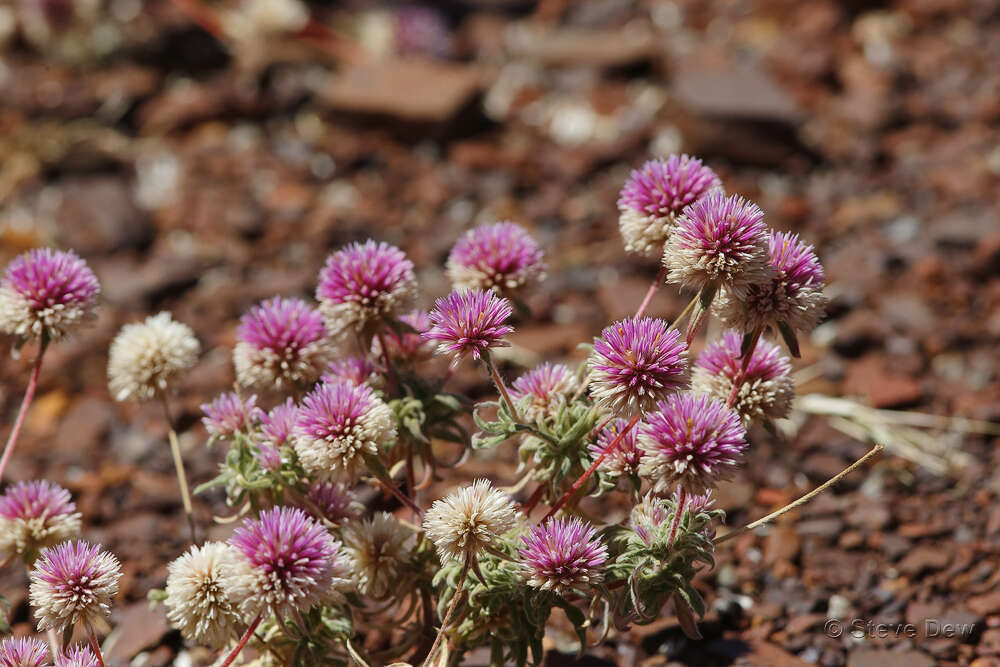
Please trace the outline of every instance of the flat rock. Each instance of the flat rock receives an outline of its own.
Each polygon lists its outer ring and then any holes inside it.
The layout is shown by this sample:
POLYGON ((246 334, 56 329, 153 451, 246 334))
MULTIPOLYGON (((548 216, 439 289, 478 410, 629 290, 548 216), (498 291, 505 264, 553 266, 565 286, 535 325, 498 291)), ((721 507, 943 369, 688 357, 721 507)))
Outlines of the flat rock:
POLYGON ((857 362, 849 364, 844 383, 844 392, 853 395, 865 396, 874 408, 889 408, 905 406, 919 401, 923 395, 921 385, 916 379, 890 371, 879 357, 867 357, 857 362))
POLYGON ((656 53, 658 49, 655 33, 641 26, 636 25, 605 29, 587 29, 571 27, 554 27, 525 23, 513 27, 508 31, 507 49, 517 56, 549 65, 570 65, 600 67, 617 67, 636 63, 648 59, 656 53))
POLYGON ((937 663, 930 656, 918 651, 894 651, 882 649, 857 649, 848 654, 847 667, 933 667, 937 663))
POLYGON ((923 572, 941 570, 951 562, 951 554, 946 550, 930 546, 917 546, 907 553, 897 565, 900 572, 910 576, 916 576, 923 572))
POLYGON ((385 60, 347 67, 331 80, 320 96, 328 108, 339 111, 367 114, 383 114, 409 121, 434 123, 448 121, 485 86, 486 78, 484 70, 474 66, 442 63, 428 60, 409 58, 405 60, 385 60), (416 81, 420 82, 419 86, 412 85, 416 81))
POLYGON ((985 594, 971 597, 966 601, 966 605, 974 612, 982 616, 986 616, 1000 614, 1000 590, 996 590, 985 594))
POLYGON ((142 246, 151 242, 154 231, 149 219, 137 206, 125 181, 119 177, 99 175, 69 179, 63 183, 61 201, 56 216, 61 243, 83 255, 98 254, 142 246))
POLYGON ((105 658, 113 660, 128 660, 143 650, 157 645, 170 629, 167 623, 164 608, 151 609, 149 603, 142 601, 118 608, 115 612, 114 631, 105 642, 105 658))

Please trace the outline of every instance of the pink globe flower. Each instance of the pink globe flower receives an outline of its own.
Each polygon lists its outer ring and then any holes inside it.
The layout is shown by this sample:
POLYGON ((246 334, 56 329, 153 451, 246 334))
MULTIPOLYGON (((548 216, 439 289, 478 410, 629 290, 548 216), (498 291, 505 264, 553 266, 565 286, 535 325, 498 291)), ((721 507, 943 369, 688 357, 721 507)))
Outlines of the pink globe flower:
POLYGON ((93 317, 100 291, 99 283, 87 264, 72 251, 59 251, 46 248, 32 250, 14 259, 7 267, 0 285, 0 331, 27 340, 44 336, 51 340, 59 339, 82 321, 93 317))
POLYGON ((621 320, 604 329, 600 337, 595 340, 589 363, 591 369, 590 390, 592 396, 600 405, 619 415, 630 415, 651 409, 667 396, 688 387, 686 348, 678 332, 661 319, 644 317, 621 320))
POLYGON ((57 633, 80 622, 89 624, 108 615, 113 599, 118 594, 119 580, 122 574, 119 562, 112 554, 102 551, 99 546, 80 541, 62 543, 42 551, 30 574, 29 601, 34 608, 39 630, 55 629, 57 633))
POLYGON ((294 449, 304 469, 316 479, 330 480, 339 474, 351 482, 366 468, 365 457, 377 455, 381 448, 394 440, 396 436, 395 422, 391 409, 367 386, 341 381, 321 384, 303 399, 297 420, 294 439, 294 449))
POLYGON ((365 509, 354 494, 343 483, 323 482, 312 486, 307 493, 308 504, 302 508, 319 519, 324 519, 334 524, 342 525, 351 520, 359 518, 365 509))
POLYGON ((344 560, 340 546, 323 526, 297 508, 275 507, 261 513, 259 519, 246 519, 228 541, 236 553, 238 564, 222 574, 221 584, 246 617, 252 617, 259 613, 274 613, 282 620, 297 611, 304 612, 329 598, 338 571, 344 560))
POLYGON ((81 516, 77 511, 68 491, 53 483, 43 480, 18 483, 8 488, 0 499, 0 553, 15 554, 31 561, 40 549, 52 546, 78 535, 80 531, 81 516))
POLYGON ((735 195, 727 197, 721 191, 711 193, 688 206, 678 220, 666 244, 663 259, 664 265, 669 271, 666 281, 696 290, 724 287, 740 293, 747 284, 760 282, 769 277, 767 228, 763 220, 763 212, 754 203, 735 195))
POLYGON ((54 667, 99 667, 101 663, 90 647, 82 645, 70 646, 64 653, 56 656, 54 667))
POLYGON ((201 419, 211 438, 231 437, 237 433, 249 431, 254 421, 260 417, 261 411, 257 408, 255 394, 244 401, 236 392, 228 392, 220 395, 211 402, 200 406, 205 416, 201 419))
POLYGON ((683 488, 690 494, 702 494, 715 487, 718 482, 729 478, 731 472, 742 460, 742 453, 747 446, 746 433, 738 414, 721 403, 703 395, 677 394, 659 403, 656 410, 647 415, 639 427, 638 443, 643 455, 639 470, 640 475, 649 480, 654 493, 669 493, 676 487, 683 488))
POLYGON ((320 273, 316 296, 329 331, 335 335, 349 331, 362 331, 366 326, 383 318, 392 317, 406 307, 415 295, 416 283, 412 264, 401 250, 388 244, 369 241, 362 243, 353 243, 330 255, 320 273))
POLYGON ((329 337, 321 314, 302 300, 276 297, 251 308, 242 318, 237 334, 238 340, 234 350, 234 362, 238 382, 245 387, 274 387, 279 389, 312 383, 320 376, 337 351, 329 337))
POLYGON ((372 361, 365 357, 357 356, 352 356, 339 359, 330 363, 321 379, 325 382, 331 382, 346 381, 358 385, 365 384, 377 388, 381 385, 382 378, 378 369, 372 361))
MULTIPOLYGON (((721 320, 736 329, 748 332, 774 325, 779 327, 787 340, 797 332, 810 332, 822 317, 826 303, 823 293, 825 274, 811 246, 804 244, 797 235, 772 231, 769 238, 770 277, 762 282, 750 284, 739 294, 724 289, 714 304, 714 310, 721 320)), ((790 340, 793 355, 798 356, 794 340, 790 340)))
MULTIPOLYGON (((789 413, 794 395, 794 383, 791 377, 791 366, 788 359, 781 354, 779 347, 765 340, 759 340, 748 360, 732 408, 740 414, 747 426, 752 422, 783 418, 789 413)), ((709 344, 699 357, 693 370, 692 383, 694 391, 706 394, 720 401, 726 402, 744 363, 741 353, 742 334, 734 329, 723 333, 720 339, 709 344)))
POLYGON ((512 306, 506 298, 499 297, 491 291, 477 290, 463 290, 453 292, 437 300, 430 316, 432 327, 422 335, 428 340, 438 343, 438 354, 453 355, 452 367, 456 365, 468 353, 478 360, 484 356, 490 348, 509 346, 503 339, 514 330, 504 322, 513 314, 512 306))
POLYGON ((540 589, 563 593, 600 583, 603 579, 603 566, 607 559, 607 547, 602 543, 593 526, 573 516, 567 519, 558 518, 536 525, 528 535, 521 537, 524 545, 520 550, 519 556, 527 578, 528 585, 540 589))
POLYGON ((49 650, 44 642, 32 637, 13 638, 9 636, 0 641, 0 667, 42 667, 48 663, 49 650))
POLYGON ((447 274, 455 289, 494 289, 501 292, 505 290, 517 290, 541 279, 544 274, 543 254, 537 243, 521 226, 511 222, 505 221, 478 227, 469 231, 457 241, 450 254, 447 263, 447 274))
POLYGON ((527 420, 534 421, 554 413, 558 408, 569 400, 577 389, 579 384, 576 375, 565 365, 545 362, 515 380, 510 389, 510 395, 517 405, 527 405, 522 414, 527 420))
MULTIPOLYGON (((642 458, 642 450, 637 447, 637 430, 633 428, 627 431, 618 446, 600 464, 599 469, 614 478, 631 476, 637 474, 642 458)), ((598 460, 627 426, 627 420, 620 418, 615 418, 599 433, 597 441, 589 445, 588 449, 593 459, 598 460)))
POLYGON ((721 188, 720 181, 714 172, 697 159, 686 155, 673 155, 665 160, 659 159, 646 162, 641 168, 633 171, 621 191, 618 206, 620 212, 619 225, 626 251, 648 255, 657 255, 662 253, 664 245, 678 217, 686 207, 712 191, 721 188))

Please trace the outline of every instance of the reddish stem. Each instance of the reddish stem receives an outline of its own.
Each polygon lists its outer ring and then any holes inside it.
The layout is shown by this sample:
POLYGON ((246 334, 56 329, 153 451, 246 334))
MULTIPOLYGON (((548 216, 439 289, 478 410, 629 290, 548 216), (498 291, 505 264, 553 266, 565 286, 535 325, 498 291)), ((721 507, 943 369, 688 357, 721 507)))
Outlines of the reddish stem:
POLYGON ((88 631, 90 643, 95 656, 98 662, 99 667, 105 667, 105 665, 99 642, 93 629, 88 621, 86 625, 88 631))
POLYGON ((528 516, 537 504, 544 493, 545 485, 541 484, 532 494, 523 506, 522 510, 525 515, 528 516))
POLYGON ((593 474, 604 460, 611 454, 617 450, 626 435, 639 421, 641 414, 637 412, 617 436, 587 470, 574 483, 571 487, 552 507, 547 514, 543 517, 542 522, 546 521, 554 515, 586 482, 593 474))
POLYGON ((263 615, 261 613, 257 615, 241 638, 238 644, 230 653, 219 667, 229 667, 246 645, 256 629, 262 621, 263 615))
POLYGON ((685 509, 687 502, 687 491, 684 487, 680 487, 678 495, 677 503, 671 525, 667 543, 671 546, 676 538, 681 518, 685 509))
POLYGON ((643 300, 639 306, 634 316, 636 318, 641 317, 644 313, 651 301, 658 288, 662 284, 666 277, 667 270, 665 266, 661 266, 654 280, 650 286, 643 300))
POLYGON ((0 481, 2 479, 25 419, 29 407, 33 399, 37 386, 44 353, 48 344, 44 340, 41 345, 30 376, 29 383, 13 427, 6 444, 0 463, 0 481))
POLYGON ((509 411, 512 418, 516 421, 518 417, 514 404, 503 381, 490 357, 483 355, 489 369, 491 376, 509 411))

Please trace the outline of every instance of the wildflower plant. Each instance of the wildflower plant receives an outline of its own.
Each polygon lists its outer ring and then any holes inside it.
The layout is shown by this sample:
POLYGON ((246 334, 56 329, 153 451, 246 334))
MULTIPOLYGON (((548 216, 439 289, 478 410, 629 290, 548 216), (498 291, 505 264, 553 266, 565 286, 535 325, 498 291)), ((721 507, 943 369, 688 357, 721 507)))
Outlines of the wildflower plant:
MULTIPOLYGON (((635 170, 622 190, 620 227, 627 251, 663 258, 660 274, 634 315, 609 324, 590 342, 584 363, 544 361, 533 368, 510 369, 501 353, 526 311, 519 300, 544 277, 543 248, 521 227, 508 221, 479 227, 459 238, 444 267, 455 289, 432 300, 430 311, 411 310, 418 295, 414 265, 400 248, 370 240, 333 250, 318 275, 314 303, 300 296, 276 296, 252 307, 241 320, 233 357, 238 387, 202 405, 207 440, 220 459, 218 474, 194 492, 222 491, 239 524, 228 541, 191 544, 169 565, 165 590, 151 593, 186 642, 221 650, 217 665, 228 667, 249 644, 270 664, 457 664, 466 651, 488 646, 493 664, 540 662, 547 619, 558 608, 572 623, 583 647, 595 634, 654 621, 668 604, 692 638, 706 604, 692 582, 698 571, 714 564, 715 545, 742 531, 714 537, 724 514, 711 505, 716 484, 737 474, 750 442, 751 427, 786 416, 794 394, 790 363, 773 340, 777 335, 796 356, 799 336, 820 321, 824 273, 811 247, 793 235, 766 229, 763 211, 747 199, 724 194, 715 172, 694 157, 672 156, 635 170), (519 480, 506 489, 485 478, 460 483, 462 463, 501 447, 516 449, 519 480), (689 306, 672 319, 644 314, 654 290, 666 282, 691 294, 689 306), (454 371, 461 364, 479 367, 494 386, 497 398, 475 401, 454 389, 454 371), (587 512, 587 498, 617 493, 631 510, 624 520, 609 522, 587 512), (729 327, 697 356, 688 349, 711 317, 729 327), (372 641, 374 628, 386 628, 387 645, 372 641)), ((106 615, 120 575, 117 560, 94 546, 76 541, 80 518, 66 492, 42 481, 11 486, 0 499, 0 550, 33 565, 30 598, 41 630, 87 625, 106 615)), ((117 400, 160 398, 173 425, 166 396, 197 359, 199 346, 190 329, 163 313, 124 328, 110 349, 109 387, 117 400)), ((91 307, 96 291, 75 255, 59 260, 76 278, 63 280, 64 309, 14 296, 30 260, 53 272, 53 253, 21 259, 0 288, 4 331, 55 341, 91 307)), ((3 642, 0 656, 29 654, 34 645, 3 642)))

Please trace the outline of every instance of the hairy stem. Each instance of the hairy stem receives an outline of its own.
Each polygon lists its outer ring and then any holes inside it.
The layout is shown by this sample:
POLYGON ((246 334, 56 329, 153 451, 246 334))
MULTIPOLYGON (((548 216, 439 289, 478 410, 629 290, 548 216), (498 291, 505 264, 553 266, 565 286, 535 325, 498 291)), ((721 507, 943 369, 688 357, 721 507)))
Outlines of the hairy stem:
POLYGON ((28 385, 13 427, 7 441, 0 463, 0 481, 2 479, 25 419, 29 407, 36 391, 44 353, 47 347, 47 340, 43 337, 38 353, 34 363, 28 385))
POLYGON ((820 486, 780 509, 737 530, 728 533, 715 539, 714 543, 718 545, 769 523, 784 514, 808 502, 866 463, 870 459, 883 450, 883 445, 877 443, 870 451, 839 473, 820 486))
POLYGON ((196 524, 193 512, 193 507, 188 486, 184 464, 181 454, 177 434, 174 428, 174 423, 166 394, 160 391, 160 398, 168 428, 168 437, 181 495, 183 505, 189 528, 192 543, 197 545, 196 532, 196 524))
POLYGON ((546 521, 554 515, 586 482, 594 473, 600 465, 606 458, 617 450, 626 435, 639 421, 641 414, 637 412, 617 436, 593 463, 574 483, 571 487, 552 507, 547 514, 543 517, 542 522, 546 521))
POLYGON ((543 495, 545 490, 545 484, 540 484, 536 490, 532 494, 523 506, 522 510, 526 517, 529 515, 543 495))
POLYGON ((483 357, 491 375, 493 381, 505 404, 512 418, 515 422, 519 421, 517 412, 515 408, 506 386, 499 374, 488 352, 484 352, 483 357))
POLYGON ((445 631, 451 620, 459 601, 462 596, 463 588, 471 563, 472 556, 467 556, 457 582, 455 592, 450 602, 440 628, 432 645, 423 663, 424 667, 430 667, 437 651, 443 639, 445 631))
POLYGON ((667 268, 661 265, 661 266, 657 274, 649 288, 643 300, 640 304, 634 316, 636 319, 643 315, 657 290, 666 278, 667 268))
POLYGON ((673 518, 672 519, 667 544, 672 545, 675 541, 682 516, 686 508, 688 497, 688 492, 682 485, 679 489, 678 498, 673 518))
POLYGON ((255 618, 242 636, 238 643, 228 655, 220 667, 229 667, 246 645, 253 634, 263 619, 263 613, 259 613, 255 618))

